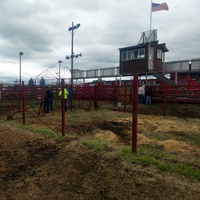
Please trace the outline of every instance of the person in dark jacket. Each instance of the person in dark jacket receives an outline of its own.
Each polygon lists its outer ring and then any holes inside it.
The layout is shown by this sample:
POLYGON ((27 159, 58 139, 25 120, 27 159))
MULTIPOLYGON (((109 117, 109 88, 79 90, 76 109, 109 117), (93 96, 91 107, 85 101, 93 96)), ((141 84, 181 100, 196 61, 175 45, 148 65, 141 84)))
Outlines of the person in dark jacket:
POLYGON ((45 86, 45 93, 44 106, 44 112, 47 113, 49 112, 49 101, 48 94, 47 89, 48 91, 48 86, 45 86))
POLYGON ((145 91, 146 101, 146 105, 149 105, 147 104, 151 105, 152 89, 149 87, 147 87, 145 91))
POLYGON ((53 102, 52 97, 53 99, 53 93, 48 86, 45 86, 45 95, 44 108, 44 112, 47 113, 49 112, 49 107, 52 111, 53 109, 53 105, 52 107, 53 102))
POLYGON ((67 108, 71 108, 71 89, 69 85, 66 89, 68 91, 67 104, 67 108))
POLYGON ((49 103, 50 109, 53 110, 53 94, 52 90, 48 87, 47 91, 47 95, 49 103))

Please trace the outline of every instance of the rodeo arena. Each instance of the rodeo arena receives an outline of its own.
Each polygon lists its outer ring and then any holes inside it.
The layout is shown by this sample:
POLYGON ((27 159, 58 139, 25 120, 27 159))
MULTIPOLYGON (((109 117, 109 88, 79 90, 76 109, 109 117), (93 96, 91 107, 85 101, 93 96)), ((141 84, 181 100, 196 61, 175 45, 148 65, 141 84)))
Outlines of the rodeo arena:
MULTIPOLYGON (((69 68, 62 66, 60 61, 59 66, 46 69, 33 79, 33 83, 26 85, 21 81, 11 85, 0 84, 0 113, 8 116, 6 120, 15 119, 20 123, 26 125, 26 118, 37 118, 39 122, 43 123, 51 129, 50 125, 41 117, 46 115, 44 107, 45 101, 45 91, 48 86, 53 93, 53 111, 59 110, 63 117, 61 123, 63 136, 65 133, 65 115, 64 104, 58 94, 61 89, 63 92, 65 87, 71 90, 68 109, 71 111, 74 109, 97 110, 103 108, 108 105, 112 105, 113 110, 125 112, 133 112, 133 130, 137 131, 137 116, 140 111, 138 103, 138 87, 143 85, 147 88, 151 88, 152 92, 152 104, 158 104, 163 106, 163 115, 167 115, 167 107, 170 103, 179 106, 182 104, 200 104, 200 58, 187 58, 184 60, 180 60, 165 62, 165 53, 169 51, 165 43, 158 44, 157 35, 157 30, 150 30, 152 31, 143 32, 137 45, 119 48, 119 67, 106 68, 86 70, 70 70, 69 68), (108 81, 104 80, 105 78, 114 79, 108 81), (14 117, 20 113, 19 117, 14 117)), ((148 109, 143 113, 150 114, 153 112, 150 105, 147 105, 148 109)))

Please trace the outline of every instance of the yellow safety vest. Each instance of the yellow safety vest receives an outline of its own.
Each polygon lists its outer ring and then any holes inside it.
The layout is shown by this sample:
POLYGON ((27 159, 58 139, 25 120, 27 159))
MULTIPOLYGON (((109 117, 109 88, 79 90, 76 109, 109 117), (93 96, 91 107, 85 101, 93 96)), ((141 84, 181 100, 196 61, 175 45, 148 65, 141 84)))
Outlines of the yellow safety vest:
MULTIPOLYGON (((67 98, 69 94, 67 90, 65 88, 64 91, 64 99, 68 99, 67 98)), ((58 95, 62 100, 62 90, 60 90, 58 95)))

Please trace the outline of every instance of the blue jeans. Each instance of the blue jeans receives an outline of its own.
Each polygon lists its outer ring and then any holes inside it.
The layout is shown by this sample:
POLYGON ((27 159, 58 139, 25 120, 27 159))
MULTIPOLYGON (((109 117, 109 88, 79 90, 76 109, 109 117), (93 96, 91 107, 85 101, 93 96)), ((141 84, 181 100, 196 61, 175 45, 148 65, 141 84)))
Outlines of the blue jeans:
POLYGON ((44 112, 47 113, 49 112, 49 100, 47 99, 45 99, 44 104, 44 112))
POLYGON ((49 98, 49 105, 51 110, 53 110, 53 102, 52 98, 49 98))
POLYGON ((138 103, 141 104, 143 103, 143 95, 142 94, 138 94, 138 103))
POLYGON ((70 97, 68 97, 67 102, 67 107, 70 108, 71 108, 71 101, 70 97))
POLYGON ((146 96, 146 104, 151 104, 151 96, 146 96))

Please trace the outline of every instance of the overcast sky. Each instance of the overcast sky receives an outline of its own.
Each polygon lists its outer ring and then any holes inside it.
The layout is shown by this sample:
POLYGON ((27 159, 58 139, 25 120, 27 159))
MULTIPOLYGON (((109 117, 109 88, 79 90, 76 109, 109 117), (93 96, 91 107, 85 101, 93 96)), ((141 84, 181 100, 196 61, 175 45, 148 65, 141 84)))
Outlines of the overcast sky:
MULTIPOLYGON (((70 60, 66 60, 65 56, 71 54, 71 34, 68 30, 74 21, 74 25, 80 23, 81 25, 76 31, 74 35, 74 54, 82 53, 82 57, 77 58, 74 63, 74 69, 83 69, 81 70, 95 69, 119 66, 119 48, 129 46, 137 45, 141 37, 141 33, 150 29, 150 16, 151 0, 56 0, 0 0, 0 82, 8 80, 9 77, 12 80, 19 79, 19 51, 23 52, 21 68, 22 70, 22 80, 34 78, 47 68, 58 66, 58 60, 63 61, 62 66, 66 66, 70 68, 70 60)), ((157 0, 153 3, 161 3, 166 2, 169 7, 169 11, 160 11, 152 13, 152 29, 157 29, 159 43, 165 43, 169 51, 166 55, 166 61, 169 61, 194 58, 200 58, 200 16, 199 12, 200 8, 200 0, 169 0, 165 1, 157 0)))

